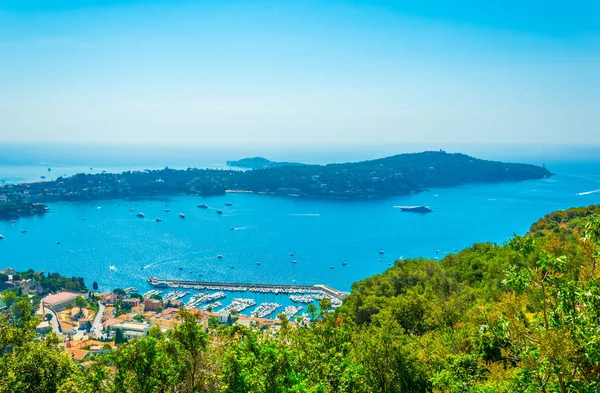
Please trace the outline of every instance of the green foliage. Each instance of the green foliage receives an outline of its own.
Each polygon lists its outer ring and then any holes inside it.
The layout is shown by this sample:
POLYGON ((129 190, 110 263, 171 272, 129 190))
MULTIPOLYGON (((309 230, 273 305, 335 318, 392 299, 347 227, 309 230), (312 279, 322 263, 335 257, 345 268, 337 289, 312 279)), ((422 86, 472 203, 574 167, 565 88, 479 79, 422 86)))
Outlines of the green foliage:
POLYGON ((11 291, 7 291, 3 294, 2 298, 3 302, 8 306, 10 307, 11 306, 15 303, 17 299, 17 295, 13 292, 11 291))
POLYGON ((122 329, 115 329, 115 344, 119 345, 127 342, 127 340, 124 336, 123 331, 122 329))

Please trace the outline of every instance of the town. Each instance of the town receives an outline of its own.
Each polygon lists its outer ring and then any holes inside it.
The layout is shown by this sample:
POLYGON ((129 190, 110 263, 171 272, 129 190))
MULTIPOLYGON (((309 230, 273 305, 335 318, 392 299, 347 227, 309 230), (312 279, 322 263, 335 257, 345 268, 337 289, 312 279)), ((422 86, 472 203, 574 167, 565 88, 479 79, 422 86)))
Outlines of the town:
MULTIPOLYGON (((35 329, 40 338, 52 332, 61 340, 60 346, 76 362, 85 365, 94 355, 106 353, 114 350, 131 339, 145 337, 154 329, 164 334, 180 322, 179 311, 185 309, 196 314, 204 331, 208 332, 211 327, 236 324, 250 328, 266 329, 276 333, 283 324, 309 326, 311 321, 309 314, 316 312, 316 307, 310 303, 307 309, 308 313, 299 314, 303 306, 289 306, 280 312, 281 305, 274 303, 263 303, 249 316, 240 315, 241 311, 256 304, 252 299, 234 298, 230 304, 217 311, 223 304, 218 301, 226 296, 223 292, 194 294, 186 304, 180 299, 190 293, 177 290, 166 294, 158 288, 140 295, 134 287, 122 289, 116 288, 111 292, 89 291, 81 278, 67 278, 55 273, 47 274, 30 270, 26 272, 18 272, 11 268, 0 269, 0 313, 14 305, 18 299, 28 299, 35 310, 35 315, 40 319, 35 329)), ((320 307, 332 309, 342 304, 338 297, 343 294, 325 286, 315 286, 316 291, 301 296, 289 295, 294 302, 307 304, 318 300, 320 307), (326 297, 321 291, 332 294, 326 297)), ((180 288, 178 282, 169 282, 169 287, 180 288)), ((232 287, 222 289, 234 291, 241 289, 232 287)), ((221 288, 215 285, 212 289, 221 288)))

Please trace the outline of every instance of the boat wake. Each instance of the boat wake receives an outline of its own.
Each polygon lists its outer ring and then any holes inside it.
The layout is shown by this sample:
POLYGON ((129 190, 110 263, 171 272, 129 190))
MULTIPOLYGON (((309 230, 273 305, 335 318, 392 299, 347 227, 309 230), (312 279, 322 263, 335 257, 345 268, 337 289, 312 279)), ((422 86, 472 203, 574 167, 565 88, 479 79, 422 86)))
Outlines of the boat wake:
POLYGON ((587 195, 591 194, 598 193, 600 192, 600 189, 596 190, 595 190, 583 192, 577 193, 576 195, 580 196, 587 195))
POLYGON ((284 215, 292 216, 309 217, 318 217, 321 215, 318 213, 300 213, 296 214, 286 214, 284 215))
POLYGON ((109 270, 114 271, 118 271, 118 270, 115 265, 110 265, 109 268, 109 270))

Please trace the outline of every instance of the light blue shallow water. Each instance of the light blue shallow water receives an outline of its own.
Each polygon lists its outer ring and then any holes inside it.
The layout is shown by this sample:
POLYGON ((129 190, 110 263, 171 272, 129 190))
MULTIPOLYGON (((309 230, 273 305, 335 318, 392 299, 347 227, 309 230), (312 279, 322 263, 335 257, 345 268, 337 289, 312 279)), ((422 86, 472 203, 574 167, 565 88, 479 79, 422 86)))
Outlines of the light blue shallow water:
MULTIPOLYGON (((347 292, 353 282, 383 271, 398 257, 440 257, 456 248, 461 249, 477 242, 504 242, 514 233, 523 234, 536 219, 554 210, 600 203, 600 192, 586 192, 600 190, 600 163, 553 164, 550 169, 557 174, 549 179, 514 183, 482 184, 438 190, 380 201, 359 202, 318 201, 245 194, 231 194, 215 197, 171 196, 167 199, 131 201, 123 200, 98 201, 91 203, 50 203, 51 212, 42 217, 24 218, 15 223, 0 221, 0 267, 10 266, 20 270, 31 268, 84 277, 88 285, 97 280, 102 289, 135 286, 142 292, 150 288, 145 281, 149 276, 217 281, 295 284, 326 284, 347 292), (403 213, 392 206, 426 204, 435 210, 430 214, 403 213), (195 206, 205 202, 212 208, 205 210, 195 206), (147 218, 141 219, 134 215, 142 211, 147 218), (216 208, 224 209, 222 217, 216 214, 216 208), (163 211, 167 201, 171 213, 163 211), (186 219, 179 219, 179 212, 185 213, 186 219), (116 266, 117 271, 108 270, 111 264, 116 266), (164 219, 161 223, 154 222, 157 217, 164 219), (234 206, 223 206, 230 201, 234 206)), ((282 296, 253 296, 259 301, 277 301, 285 305, 291 303, 282 296)), ((231 298, 242 294, 230 294, 223 303, 228 304, 231 298)))

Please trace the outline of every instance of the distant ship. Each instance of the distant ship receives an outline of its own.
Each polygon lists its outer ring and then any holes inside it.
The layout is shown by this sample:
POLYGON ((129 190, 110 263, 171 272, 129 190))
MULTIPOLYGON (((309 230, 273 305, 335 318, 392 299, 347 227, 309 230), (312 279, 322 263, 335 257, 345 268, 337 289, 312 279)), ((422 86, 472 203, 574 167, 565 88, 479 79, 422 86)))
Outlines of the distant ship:
POLYGON ((430 207, 423 205, 419 205, 421 206, 395 206, 393 207, 398 208, 405 212, 426 213, 433 212, 433 211, 430 207))
POLYGON ((145 217, 144 213, 140 212, 141 213, 137 213, 136 216, 136 217, 143 218, 145 217))
POLYGON ((4 239, 4 237, 1 233, 0 236, 0 240, 4 239))
POLYGON ((231 202, 227 202, 226 204, 225 202, 225 206, 232 206, 232 203, 231 202))
POLYGON ((156 218, 156 222, 162 222, 162 219, 160 218, 156 218))
POLYGON ((380 250, 379 253, 381 255, 385 253, 385 251, 384 250, 380 250))
POLYGON ((46 176, 41 176, 41 179, 46 179, 46 176))
POLYGON ((217 210, 217 214, 221 215, 223 213, 222 210, 217 210))
POLYGON ((343 265, 347 265, 347 262, 345 261, 341 264, 343 265))
POLYGON ((109 270, 116 271, 117 271, 117 270, 116 266, 111 264, 109 267, 109 270))
POLYGON ((52 168, 50 167, 48 167, 47 171, 50 172, 52 171, 52 168))
MULTIPOLYGON (((261 265, 261 262, 256 262, 257 265, 261 265)), ((1 237, 0 238, 1 239, 1 237)), ((1 236, 1 235, 0 235, 1 236)))
POLYGON ((198 208, 207 209, 209 206, 206 204, 201 204, 197 205, 198 208))
POLYGON ((179 216, 180 218, 185 219, 185 214, 184 213, 180 213, 179 216))

